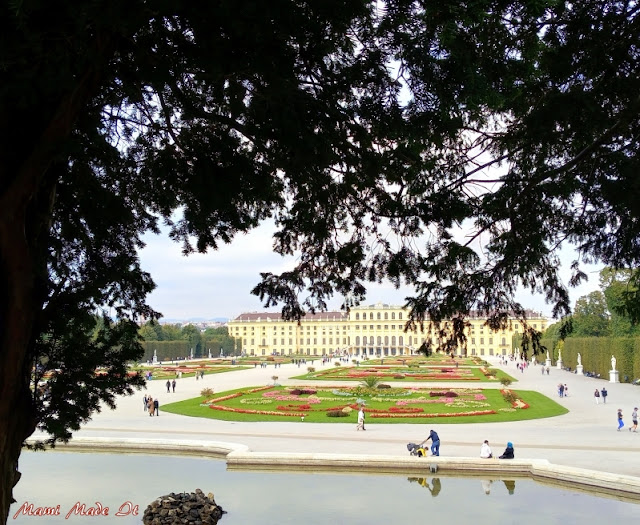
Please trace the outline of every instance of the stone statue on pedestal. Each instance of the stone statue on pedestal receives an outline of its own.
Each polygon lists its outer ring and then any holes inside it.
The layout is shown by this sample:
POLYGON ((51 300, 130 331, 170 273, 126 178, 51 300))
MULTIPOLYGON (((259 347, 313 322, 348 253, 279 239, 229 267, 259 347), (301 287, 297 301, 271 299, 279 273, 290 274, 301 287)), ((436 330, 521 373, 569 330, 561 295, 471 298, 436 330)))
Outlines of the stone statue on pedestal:
POLYGON ((614 355, 612 355, 611 360, 611 370, 614 371, 616 370, 616 359, 614 355))
POLYGON ((578 365, 582 365, 581 360, 581 355, 579 352, 577 355, 577 361, 578 365))

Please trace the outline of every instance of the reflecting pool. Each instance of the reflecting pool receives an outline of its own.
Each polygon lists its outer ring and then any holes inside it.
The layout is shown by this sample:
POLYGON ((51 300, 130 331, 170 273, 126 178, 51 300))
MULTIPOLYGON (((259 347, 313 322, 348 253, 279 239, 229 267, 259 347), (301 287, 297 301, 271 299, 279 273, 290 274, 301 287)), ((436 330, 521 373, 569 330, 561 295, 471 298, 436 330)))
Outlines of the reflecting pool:
POLYGON ((428 476, 424 478, 390 475, 377 475, 227 471, 225 461, 198 458, 153 455, 46 452, 23 452, 20 461, 22 479, 15 489, 16 504, 11 507, 9 522, 17 525, 54 524, 140 524, 144 509, 154 498, 173 492, 192 492, 197 488, 214 493, 215 501, 228 513, 220 520, 220 525, 312 525, 346 523, 350 525, 377 525, 430 523, 445 524, 504 525, 595 523, 596 518, 609 521, 636 519, 640 514, 640 504, 547 486, 528 479, 509 480, 428 476), (26 503, 37 507, 59 508, 59 516, 29 516, 20 511, 26 503), (71 511, 77 503, 96 509, 108 507, 108 515, 82 516, 71 511), (135 516, 135 505, 140 508, 135 516))

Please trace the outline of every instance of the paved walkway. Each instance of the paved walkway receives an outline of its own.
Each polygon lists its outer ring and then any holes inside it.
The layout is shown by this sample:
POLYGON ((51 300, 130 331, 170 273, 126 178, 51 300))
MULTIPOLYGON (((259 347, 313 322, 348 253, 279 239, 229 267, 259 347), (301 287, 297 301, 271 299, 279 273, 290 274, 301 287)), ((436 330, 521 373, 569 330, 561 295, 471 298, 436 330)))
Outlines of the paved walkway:
MULTIPOLYGON (((162 404, 198 396, 202 388, 209 386, 218 392, 245 386, 258 386, 272 383, 271 376, 277 375, 282 386, 302 383, 288 377, 305 373, 307 364, 301 367, 291 364, 280 367, 256 368, 206 376, 202 381, 189 378, 178 380, 177 393, 167 394, 164 381, 151 381, 146 392, 160 400, 160 417, 150 417, 143 411, 142 392, 118 400, 116 411, 106 409, 74 435, 94 438, 101 437, 206 440, 242 444, 257 452, 321 452, 355 454, 407 455, 406 443, 424 440, 432 427, 441 435, 441 456, 478 457, 481 443, 488 438, 495 453, 501 453, 507 441, 513 441, 518 459, 546 459, 553 463, 640 477, 640 433, 629 432, 632 408, 640 405, 640 387, 627 384, 613 384, 601 379, 588 378, 552 368, 549 376, 540 374, 540 367, 531 367, 521 374, 512 363, 500 367, 496 358, 491 365, 504 369, 519 381, 511 387, 520 390, 534 390, 542 393, 570 409, 568 414, 551 418, 508 423, 416 424, 387 424, 367 421, 367 432, 356 432, 355 424, 289 423, 254 423, 232 422, 186 417, 162 412, 162 404), (593 396, 594 390, 605 386, 609 392, 607 403, 596 405, 593 396), (623 408, 625 428, 617 433, 616 411, 623 408), (568 384, 569 396, 559 399, 556 386, 560 382, 568 384)), ((499 384, 482 383, 483 388, 500 388, 499 384)), ((445 386, 470 386, 466 384, 447 382, 445 386)), ((313 365, 320 370, 320 361, 313 365)))

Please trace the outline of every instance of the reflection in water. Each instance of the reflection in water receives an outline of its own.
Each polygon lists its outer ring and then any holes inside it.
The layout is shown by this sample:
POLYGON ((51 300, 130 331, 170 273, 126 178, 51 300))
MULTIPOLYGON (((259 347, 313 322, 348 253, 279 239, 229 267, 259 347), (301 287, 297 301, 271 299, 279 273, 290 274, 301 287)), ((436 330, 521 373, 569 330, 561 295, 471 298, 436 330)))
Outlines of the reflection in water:
POLYGON ((503 480, 503 482, 508 491, 509 495, 513 495, 515 491, 515 480, 503 480))
POLYGON ((48 451, 44 453, 24 452, 19 459, 23 476, 13 492, 17 501, 10 509, 11 525, 141 525, 141 515, 148 504, 159 496, 173 492, 191 492, 198 488, 214 494, 216 501, 227 513, 219 525, 322 525, 337 523, 353 525, 386 525, 398 523, 421 523, 427 515, 430 522, 440 525, 491 525, 513 523, 520 525, 564 525, 576 523, 618 522, 637 521, 640 505, 568 490, 563 487, 549 487, 527 479, 518 479, 518 492, 507 498, 503 496, 515 488, 514 482, 494 479, 490 496, 477 490, 478 477, 460 478, 449 476, 410 478, 411 484, 407 488, 407 476, 311 472, 303 469, 293 472, 229 471, 224 461, 182 457, 117 454, 85 454, 48 451), (25 503, 40 507, 61 507, 60 516, 46 516, 42 521, 18 511, 25 503), (98 504, 109 508, 109 515, 101 517, 76 515, 64 518, 78 503, 95 508, 98 504), (544 505, 530 505, 543 500, 544 505), (121 507, 125 512, 115 517, 121 507), (432 495, 428 498, 423 488, 432 495))
POLYGON ((439 478, 433 478, 430 485, 427 479, 425 478, 409 477, 408 480, 410 483, 415 482, 426 488, 431 494, 434 497, 438 496, 441 490, 441 482, 439 478))
MULTIPOLYGON (((430 484, 427 478, 421 477, 407 477, 408 481, 412 483, 416 482, 429 491, 433 497, 437 497, 441 490, 441 483, 440 478, 433 478, 430 484)), ((510 496, 513 495, 515 491, 515 480, 502 480, 510 496)), ((493 480, 481 480, 481 485, 485 494, 490 495, 493 480)))

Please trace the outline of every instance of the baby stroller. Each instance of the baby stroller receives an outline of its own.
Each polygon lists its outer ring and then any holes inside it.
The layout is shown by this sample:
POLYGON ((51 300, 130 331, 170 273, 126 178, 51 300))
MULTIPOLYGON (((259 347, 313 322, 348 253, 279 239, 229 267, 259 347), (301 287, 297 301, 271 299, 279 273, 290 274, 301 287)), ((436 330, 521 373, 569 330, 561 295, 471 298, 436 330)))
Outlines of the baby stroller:
POLYGON ((427 456, 427 453, 424 448, 420 445, 413 443, 407 443, 407 448, 410 454, 410 456, 414 456, 423 457, 427 456))

